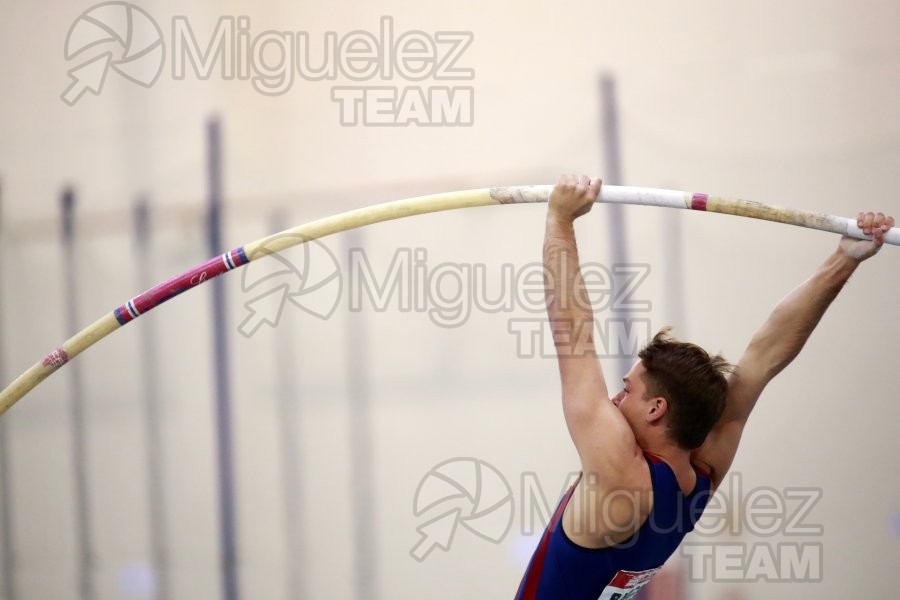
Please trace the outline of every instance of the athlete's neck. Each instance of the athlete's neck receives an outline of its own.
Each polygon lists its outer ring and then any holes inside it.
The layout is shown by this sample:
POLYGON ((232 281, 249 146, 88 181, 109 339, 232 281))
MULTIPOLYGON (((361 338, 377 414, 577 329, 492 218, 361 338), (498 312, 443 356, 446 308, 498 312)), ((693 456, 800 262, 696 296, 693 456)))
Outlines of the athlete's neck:
POLYGON ((654 444, 649 443, 645 444, 641 444, 642 451, 657 457, 667 463, 676 473, 683 468, 690 468, 690 462, 691 452, 665 441, 658 441, 654 444))

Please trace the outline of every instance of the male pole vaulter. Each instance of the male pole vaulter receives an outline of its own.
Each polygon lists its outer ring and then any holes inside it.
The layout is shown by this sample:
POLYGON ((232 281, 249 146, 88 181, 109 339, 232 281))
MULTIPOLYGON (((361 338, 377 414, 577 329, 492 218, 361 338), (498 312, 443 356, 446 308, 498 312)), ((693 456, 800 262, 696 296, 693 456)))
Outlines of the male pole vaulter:
POLYGON ((590 211, 601 189, 600 178, 561 176, 549 199, 543 252, 546 282, 546 304, 558 357, 564 418, 581 461, 581 475, 559 504, 536 549, 516 595, 516 600, 626 600, 634 595, 666 561, 700 517, 712 493, 722 481, 733 460, 747 419, 765 386, 797 356, 824 313, 859 264, 878 252, 895 220, 880 213, 859 213, 858 224, 872 240, 841 239, 837 250, 810 277, 777 305, 734 368, 720 356, 711 356, 699 346, 670 339, 665 329, 654 336, 624 379, 622 390, 611 397, 598 360, 593 338, 593 313, 581 274, 573 224, 578 217, 590 211))

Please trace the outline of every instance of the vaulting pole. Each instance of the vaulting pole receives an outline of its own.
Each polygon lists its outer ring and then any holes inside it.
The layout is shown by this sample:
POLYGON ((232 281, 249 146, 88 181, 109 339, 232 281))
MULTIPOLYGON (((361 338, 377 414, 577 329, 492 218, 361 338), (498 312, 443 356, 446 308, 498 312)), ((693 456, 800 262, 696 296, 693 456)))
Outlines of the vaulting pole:
MULTIPOLYGON (((424 196, 380 204, 339 214, 302 225, 229 251, 143 293, 98 320, 75 335, 21 375, 0 393, 0 415, 61 366, 109 334, 165 301, 223 273, 246 264, 253 259, 335 233, 386 221, 417 215, 470 207, 547 202, 552 186, 539 185, 481 189, 424 196)), ((789 224, 864 239, 872 239, 862 233, 853 219, 704 194, 647 188, 615 186, 604 186, 597 201, 607 203, 665 207, 728 214, 789 224)), ((885 234, 885 243, 900 246, 900 227, 895 227, 885 234)))

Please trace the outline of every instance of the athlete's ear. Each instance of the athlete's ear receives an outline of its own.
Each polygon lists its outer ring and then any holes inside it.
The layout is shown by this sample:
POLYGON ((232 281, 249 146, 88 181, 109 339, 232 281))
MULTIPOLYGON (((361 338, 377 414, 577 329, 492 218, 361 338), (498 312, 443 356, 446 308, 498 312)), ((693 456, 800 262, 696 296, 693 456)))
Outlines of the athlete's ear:
POLYGON ((660 420, 667 412, 668 407, 667 400, 661 396, 650 398, 649 403, 649 408, 646 414, 646 421, 649 423, 654 423, 660 420))

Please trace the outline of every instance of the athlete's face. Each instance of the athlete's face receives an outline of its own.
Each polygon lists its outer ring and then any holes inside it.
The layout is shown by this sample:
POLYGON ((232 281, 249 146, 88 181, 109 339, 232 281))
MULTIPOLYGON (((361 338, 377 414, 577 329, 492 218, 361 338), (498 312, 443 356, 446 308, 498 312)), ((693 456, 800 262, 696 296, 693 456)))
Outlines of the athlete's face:
POLYGON ((625 417, 632 429, 637 433, 646 424, 645 412, 647 408, 646 388, 643 375, 647 371, 639 359, 623 379, 623 388, 612 400, 625 417))

